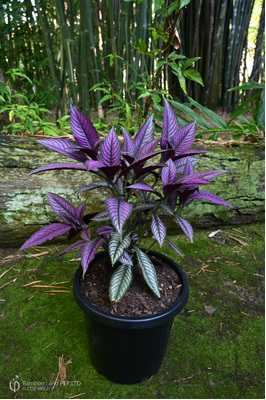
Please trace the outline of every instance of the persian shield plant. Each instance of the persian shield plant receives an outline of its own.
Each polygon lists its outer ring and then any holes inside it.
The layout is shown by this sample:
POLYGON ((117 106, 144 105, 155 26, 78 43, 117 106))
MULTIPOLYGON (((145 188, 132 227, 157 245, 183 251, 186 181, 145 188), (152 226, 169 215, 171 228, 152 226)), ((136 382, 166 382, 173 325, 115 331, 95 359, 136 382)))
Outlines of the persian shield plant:
POLYGON ((103 188, 109 190, 109 196, 105 200, 105 209, 95 213, 85 214, 86 200, 76 208, 65 199, 55 193, 48 193, 48 200, 53 211, 61 221, 53 223, 41 229, 25 242, 20 250, 41 244, 67 232, 69 240, 79 235, 79 239, 64 250, 61 254, 78 249, 77 257, 80 257, 84 276, 98 249, 102 247, 109 255, 109 270, 114 269, 110 280, 109 297, 111 301, 119 302, 124 296, 131 285, 135 268, 140 268, 147 284, 156 296, 160 297, 155 269, 149 257, 141 247, 142 238, 151 233, 160 246, 166 243, 182 256, 177 246, 167 238, 167 224, 173 220, 177 223, 190 240, 193 241, 193 229, 189 222, 180 216, 185 206, 195 199, 204 199, 216 204, 234 208, 225 201, 210 192, 198 188, 202 185, 209 185, 213 179, 227 171, 223 170, 210 170, 196 173, 194 169, 199 160, 194 156, 207 151, 191 148, 195 138, 195 122, 180 128, 176 116, 166 99, 165 102, 161 138, 153 138, 153 116, 149 117, 133 139, 124 128, 122 128, 124 139, 121 145, 113 127, 102 141, 89 118, 76 108, 71 106, 70 120, 74 141, 67 139, 42 139, 39 143, 79 163, 77 164, 69 163, 51 164, 35 170, 29 175, 49 170, 64 169, 80 170, 84 172, 84 182, 90 172, 95 178, 94 182, 77 190, 81 193, 103 188), (93 220, 93 229, 89 226, 93 220))

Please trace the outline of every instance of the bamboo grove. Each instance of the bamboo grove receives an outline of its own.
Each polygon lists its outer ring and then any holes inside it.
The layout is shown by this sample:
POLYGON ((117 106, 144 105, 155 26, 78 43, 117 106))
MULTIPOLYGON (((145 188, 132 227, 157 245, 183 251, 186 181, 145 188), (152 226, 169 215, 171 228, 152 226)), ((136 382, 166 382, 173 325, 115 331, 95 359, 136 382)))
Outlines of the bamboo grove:
POLYGON ((48 91, 55 98, 60 111, 64 113, 69 106, 70 99, 87 113, 101 104, 109 105, 120 100, 132 105, 140 103, 148 108, 157 93, 170 93, 175 99, 184 101, 186 97, 181 83, 186 80, 186 93, 200 103, 214 109, 220 105, 225 109, 233 108, 237 101, 238 92, 227 92, 230 88, 251 79, 259 81, 263 80, 264 54, 264 1, 260 10, 261 16, 256 32, 256 47, 250 57, 247 38, 252 13, 256 0, 136 0, 35 0, 7 1, 3 0, 1 8, 0 43, 1 55, 0 67, 4 73, 9 69, 22 66, 33 82, 48 91), (199 84, 198 79, 190 78, 190 70, 185 74, 178 63, 183 56, 192 62, 185 65, 196 70, 202 77, 203 85, 199 84), (248 73, 247 62, 251 57, 252 71, 248 73), (172 63, 170 68, 169 59, 174 53, 172 63))

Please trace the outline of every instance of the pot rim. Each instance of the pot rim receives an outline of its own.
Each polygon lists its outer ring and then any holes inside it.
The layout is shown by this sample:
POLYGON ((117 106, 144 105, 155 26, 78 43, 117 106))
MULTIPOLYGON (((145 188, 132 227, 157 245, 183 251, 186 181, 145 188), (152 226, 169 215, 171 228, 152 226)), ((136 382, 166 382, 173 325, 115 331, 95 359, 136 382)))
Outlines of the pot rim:
MULTIPOLYGON (((158 257, 164 261, 177 272, 181 281, 182 287, 181 295, 175 303, 166 309, 158 313, 139 317, 129 317, 112 314, 102 310, 98 307, 93 305, 81 292, 79 283, 82 275, 82 267, 80 265, 75 274, 73 284, 74 298, 82 310, 89 316, 101 323, 118 328, 131 329, 136 329, 151 328, 160 325, 173 319, 183 309, 187 302, 189 295, 188 281, 184 272, 181 268, 175 261, 161 253, 149 249, 148 254, 158 257)), ((96 260, 106 253, 104 250, 95 255, 96 260)))

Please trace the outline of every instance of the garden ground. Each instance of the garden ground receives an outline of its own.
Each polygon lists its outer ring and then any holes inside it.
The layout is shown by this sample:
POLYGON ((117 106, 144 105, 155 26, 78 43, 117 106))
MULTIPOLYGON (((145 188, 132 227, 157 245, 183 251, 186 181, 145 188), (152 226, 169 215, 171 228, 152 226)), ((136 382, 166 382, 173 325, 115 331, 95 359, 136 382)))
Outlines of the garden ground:
MULTIPOLYGON (((264 383, 264 223, 231 227, 220 227, 221 231, 208 237, 216 229, 200 230, 195 232, 194 244, 190 244, 183 235, 170 237, 178 246, 185 257, 177 260, 187 274, 190 287, 190 298, 184 310, 175 319, 165 359, 160 371, 148 381, 134 385, 121 385, 110 382, 94 370, 88 357, 86 334, 83 314, 74 301, 72 291, 72 281, 78 262, 74 261, 75 253, 59 257, 59 253, 63 246, 43 246, 21 254, 15 249, 1 249, 0 287, 1 351, 1 373, 0 398, 79 398, 181 398, 185 399, 210 398, 265 398, 264 383)), ((160 250, 170 257, 177 258, 173 250, 165 247, 160 250)), ((160 251, 155 245, 154 250, 160 251)))

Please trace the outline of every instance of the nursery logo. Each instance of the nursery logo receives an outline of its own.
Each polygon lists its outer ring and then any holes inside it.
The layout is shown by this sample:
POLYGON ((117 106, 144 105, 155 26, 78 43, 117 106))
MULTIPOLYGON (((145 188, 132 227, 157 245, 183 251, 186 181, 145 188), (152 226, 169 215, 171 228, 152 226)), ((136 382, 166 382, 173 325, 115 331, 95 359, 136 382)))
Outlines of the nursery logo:
POLYGON ((15 375, 15 379, 14 377, 9 383, 9 387, 11 391, 12 390, 15 393, 16 392, 20 389, 20 385, 19 380, 18 382, 19 376, 17 375, 15 375))

